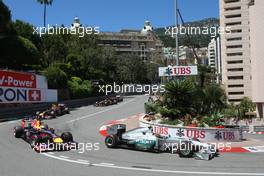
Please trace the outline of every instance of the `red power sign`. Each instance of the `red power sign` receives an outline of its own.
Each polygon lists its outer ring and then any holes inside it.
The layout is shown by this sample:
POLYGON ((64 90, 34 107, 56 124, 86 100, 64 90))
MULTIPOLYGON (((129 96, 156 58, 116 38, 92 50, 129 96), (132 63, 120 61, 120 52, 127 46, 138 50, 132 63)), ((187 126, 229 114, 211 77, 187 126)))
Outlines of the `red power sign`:
POLYGON ((8 71, 4 71, 0 70, 0 86, 5 87, 11 87, 28 88, 36 88, 36 75, 34 74, 24 73, 8 71))

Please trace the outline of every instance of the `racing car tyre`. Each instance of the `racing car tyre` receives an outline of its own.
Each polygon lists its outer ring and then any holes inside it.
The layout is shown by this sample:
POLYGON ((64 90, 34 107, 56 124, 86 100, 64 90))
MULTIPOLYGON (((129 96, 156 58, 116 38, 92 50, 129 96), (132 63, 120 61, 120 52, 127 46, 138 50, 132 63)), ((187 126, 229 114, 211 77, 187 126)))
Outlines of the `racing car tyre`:
POLYGON ((64 110, 66 114, 70 114, 70 112, 69 108, 65 108, 65 110, 64 110))
POLYGON ((56 110, 58 111, 54 114, 56 114, 60 116, 64 115, 63 114, 62 110, 56 110))
POLYGON ((24 129, 20 126, 16 126, 15 128, 14 126, 14 135, 16 138, 20 138, 23 134, 24 133, 24 129))
POLYGON ((108 135, 105 139, 105 145, 109 148, 116 148, 118 145, 118 137, 115 135, 108 135))
POLYGON ((51 119, 52 118, 56 118, 56 114, 55 111, 51 111, 50 114, 51 119))
POLYGON ((212 160, 214 157, 214 155, 212 154, 209 155, 209 160, 212 160))
POLYGON ((65 132, 61 134, 61 137, 64 142, 73 142, 73 137, 71 133, 69 132, 65 132))
POLYGON ((181 142, 181 145, 179 151, 179 156, 182 157, 187 158, 192 157, 194 152, 192 148, 192 144, 188 142, 181 142))

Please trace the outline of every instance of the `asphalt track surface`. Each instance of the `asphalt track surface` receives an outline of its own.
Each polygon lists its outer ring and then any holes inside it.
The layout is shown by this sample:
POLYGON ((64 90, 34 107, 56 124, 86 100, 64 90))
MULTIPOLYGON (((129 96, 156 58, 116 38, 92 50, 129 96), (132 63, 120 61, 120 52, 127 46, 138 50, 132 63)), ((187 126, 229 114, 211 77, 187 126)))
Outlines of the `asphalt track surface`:
POLYGON ((126 97, 123 102, 117 105, 106 107, 97 107, 89 106, 75 109, 69 114, 46 122, 51 126, 62 131, 71 131, 76 141, 82 143, 99 143, 100 150, 92 150, 82 153, 81 150, 60 152, 52 152, 41 154, 34 152, 27 143, 19 139, 14 138, 13 133, 13 126, 20 124, 16 121, 0 123, 0 176, 42 176, 46 175, 57 176, 122 176, 126 175, 130 176, 139 175, 149 176, 172 175, 264 175, 264 153, 225 153, 210 161, 204 161, 192 159, 180 158, 176 155, 164 153, 161 154, 122 149, 109 149, 104 146, 104 138, 100 135, 98 131, 101 126, 109 121, 120 119, 133 115, 144 112, 144 103, 148 98, 145 96, 126 97))

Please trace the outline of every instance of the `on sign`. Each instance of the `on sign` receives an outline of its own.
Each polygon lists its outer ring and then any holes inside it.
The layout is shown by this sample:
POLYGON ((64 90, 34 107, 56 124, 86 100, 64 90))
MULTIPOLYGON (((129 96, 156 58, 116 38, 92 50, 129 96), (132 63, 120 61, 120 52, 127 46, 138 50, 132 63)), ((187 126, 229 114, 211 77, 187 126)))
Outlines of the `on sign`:
POLYGON ((22 103, 29 102, 39 102, 43 101, 41 90, 37 89, 18 88, 12 87, 0 87, 0 103, 19 103, 24 102, 22 103))
POLYGON ((35 74, 23 73, 19 72, 5 71, 0 70, 0 86, 7 87, 11 87, 28 88, 36 88, 36 76, 35 74))
POLYGON ((160 77, 165 76, 183 76, 196 75, 198 74, 198 70, 197 66, 170 66, 168 67, 160 67, 159 70, 159 75, 160 77))

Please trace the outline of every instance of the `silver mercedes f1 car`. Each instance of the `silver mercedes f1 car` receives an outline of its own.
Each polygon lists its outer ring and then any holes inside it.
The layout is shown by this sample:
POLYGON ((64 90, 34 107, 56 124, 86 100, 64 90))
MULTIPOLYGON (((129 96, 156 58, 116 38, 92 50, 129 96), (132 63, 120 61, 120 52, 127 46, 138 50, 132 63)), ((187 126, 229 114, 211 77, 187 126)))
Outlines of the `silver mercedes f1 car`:
POLYGON ((184 138, 178 137, 174 137, 156 134, 153 133, 152 127, 145 128, 141 127, 126 132, 126 125, 122 124, 115 124, 107 127, 107 135, 105 139, 105 145, 109 148, 127 148, 146 151, 161 152, 168 152, 173 154, 176 153, 181 157, 193 157, 196 159, 206 160, 210 160, 219 155, 218 151, 214 145, 203 143, 196 139, 184 138))

